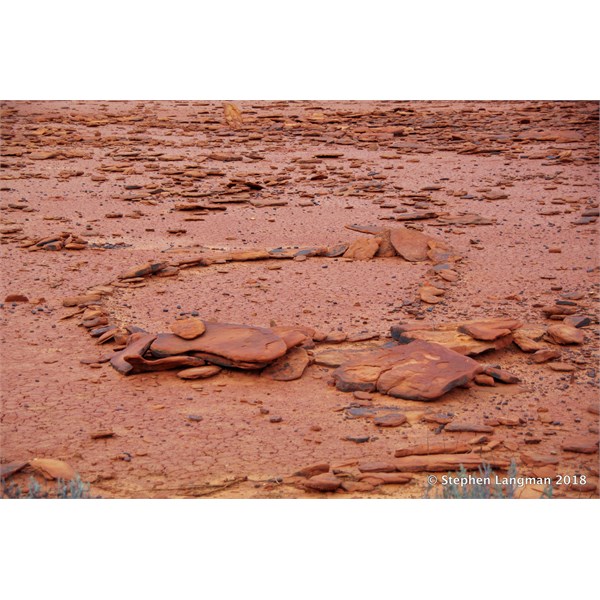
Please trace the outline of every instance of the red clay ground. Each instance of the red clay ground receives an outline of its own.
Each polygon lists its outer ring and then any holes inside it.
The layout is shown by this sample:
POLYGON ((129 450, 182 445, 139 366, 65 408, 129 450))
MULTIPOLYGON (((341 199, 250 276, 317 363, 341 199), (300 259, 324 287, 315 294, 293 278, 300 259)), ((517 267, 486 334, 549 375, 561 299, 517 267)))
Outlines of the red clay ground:
MULTIPOLYGON (((306 490, 292 473, 313 463, 327 463, 345 482, 359 479, 358 463, 393 460, 395 450, 408 445, 470 442, 475 452, 483 444, 488 457, 516 461, 520 476, 585 476, 586 485, 554 485, 554 497, 598 497, 598 210, 598 102, 238 102, 244 121, 238 128, 227 123, 221 102, 63 102, 2 102, 2 160, 0 222, 3 240, 0 302, 10 294, 24 294, 29 302, 4 302, 0 310, 2 378, 1 463, 42 457, 66 460, 101 497, 163 497, 289 498, 323 496, 306 490), (279 270, 269 269, 273 261, 242 262, 183 270, 175 277, 146 279, 140 287, 115 288, 106 305, 119 320, 155 332, 166 331, 179 313, 197 311, 203 319, 257 325, 308 325, 324 332, 376 332, 381 338, 360 345, 373 347, 388 341, 390 326, 403 321, 445 322, 502 316, 548 327, 541 307, 565 300, 591 319, 582 345, 556 346, 572 371, 556 371, 513 346, 477 359, 501 366, 522 379, 520 384, 457 389, 430 403, 395 399, 379 394, 366 401, 372 411, 351 410, 357 399, 328 384, 331 369, 313 363, 296 382, 269 381, 254 373, 226 371, 199 384, 180 380, 175 371, 124 376, 109 367, 81 363, 108 353, 71 319, 62 298, 114 281, 121 271, 150 259, 166 260, 205 248, 239 249, 336 244, 365 236, 343 227, 353 223, 387 226, 408 225, 445 240, 463 255, 457 280, 438 305, 420 302, 417 292, 431 265, 388 258, 366 261, 318 258, 282 262, 279 270), (226 210, 194 214, 173 210, 177 202, 214 200, 234 178, 261 183, 262 190, 241 191, 226 210), (21 247, 24 239, 42 238, 64 231, 75 233, 88 242, 85 250, 33 251, 21 247), (409 212, 432 211, 439 215, 473 213, 494 220, 492 225, 448 225, 436 218, 395 223, 403 208, 409 212), (451 413, 455 422, 494 425, 488 440, 475 445, 476 432, 446 432, 425 413, 451 413), (376 427, 371 416, 393 406, 408 416, 407 424, 393 428, 376 427), (591 447, 591 453, 571 452, 562 447, 573 437, 591 447), (256 207, 248 200, 286 200, 284 206, 256 207), (94 432, 111 431, 111 438, 92 439, 94 432), (370 441, 358 444, 345 438, 363 436, 370 441)), ((417 473, 410 483, 380 485, 367 492, 338 491, 327 496, 422 498, 428 473, 417 473)), ((540 486, 525 486, 518 491, 524 497, 540 497, 540 486)), ((29 467, 11 478, 25 486, 31 472, 29 467)))

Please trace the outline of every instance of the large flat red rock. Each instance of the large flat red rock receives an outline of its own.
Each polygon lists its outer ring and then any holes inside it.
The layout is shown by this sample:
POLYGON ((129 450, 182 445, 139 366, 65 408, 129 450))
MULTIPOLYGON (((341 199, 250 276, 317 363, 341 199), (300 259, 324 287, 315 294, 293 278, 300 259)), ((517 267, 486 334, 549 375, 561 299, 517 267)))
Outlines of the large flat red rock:
POLYGON ((408 261, 415 262, 424 261, 428 259, 428 255, 429 247, 428 243, 432 238, 416 230, 410 229, 404 227, 392 228, 390 234, 390 240, 393 247, 400 256, 408 261))
POLYGON ((357 360, 344 363, 332 373, 337 388, 343 391, 377 391, 391 396, 414 400, 432 400, 441 396, 457 386, 464 385, 484 370, 482 366, 473 360, 438 344, 418 340, 408 344, 389 349, 378 349, 357 360))
POLYGON ((178 354, 195 353, 201 353, 200 357, 211 362, 205 355, 213 355, 222 357, 232 363, 244 363, 245 367, 253 363, 268 363, 282 356, 287 350, 287 346, 281 337, 277 335, 270 329, 239 324, 205 322, 206 329, 204 335, 192 340, 185 340, 173 334, 161 333, 157 337, 149 349, 153 356, 161 358, 178 354))

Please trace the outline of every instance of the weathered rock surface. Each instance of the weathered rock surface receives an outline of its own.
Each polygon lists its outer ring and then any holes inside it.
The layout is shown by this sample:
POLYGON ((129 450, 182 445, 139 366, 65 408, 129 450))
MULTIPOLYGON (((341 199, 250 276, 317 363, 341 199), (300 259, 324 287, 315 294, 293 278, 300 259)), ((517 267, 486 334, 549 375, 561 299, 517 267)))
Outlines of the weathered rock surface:
POLYGON ((421 455, 449 454, 468 453, 471 449, 469 445, 457 443, 458 444, 449 443, 445 444, 424 444, 411 447, 401 448, 396 450, 394 456, 398 458, 406 456, 421 455))
POLYGON ((313 490, 324 492, 331 492, 336 490, 342 485, 342 480, 331 474, 327 473, 316 475, 310 478, 303 483, 303 487, 313 490))
POLYGON ((457 386, 466 384, 477 374, 483 371, 483 367, 471 359, 437 344, 418 340, 409 344, 390 349, 375 350, 363 358, 343 364, 334 371, 333 376, 337 388, 343 391, 378 391, 392 396, 415 400, 431 400, 439 397, 457 386))
POLYGON ((484 458, 476 454, 436 454, 438 455, 406 456, 398 459, 394 462, 397 471, 402 472, 423 472, 454 471, 459 469, 461 465, 467 470, 476 470, 485 462, 498 469, 506 469, 510 466, 510 461, 487 456, 484 458))
POLYGON ((287 347, 282 338, 274 333, 271 329, 235 324, 205 322, 206 330, 204 334, 198 338, 191 340, 185 340, 173 334, 159 334, 150 347, 151 354, 156 357, 163 357, 194 352, 209 362, 222 357, 227 364, 221 366, 237 366, 241 368, 260 368, 286 353, 287 347))

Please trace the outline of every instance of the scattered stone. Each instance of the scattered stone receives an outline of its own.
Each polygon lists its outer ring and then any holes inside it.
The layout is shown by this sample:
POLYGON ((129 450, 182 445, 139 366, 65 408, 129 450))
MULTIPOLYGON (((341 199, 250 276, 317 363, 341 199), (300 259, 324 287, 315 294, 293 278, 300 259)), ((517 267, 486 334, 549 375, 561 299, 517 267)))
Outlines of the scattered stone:
POLYGON ((23 303, 29 302, 29 300, 27 296, 20 294, 10 294, 6 296, 4 301, 8 303, 8 302, 12 302, 23 303))
POLYGON ((190 317, 185 319, 176 321, 171 325, 171 331, 176 335, 187 340, 192 340, 202 335, 206 329, 204 322, 194 317, 190 317))
POLYGON ((373 491, 375 487, 369 483, 364 481, 345 481, 340 485, 346 492, 351 493, 369 492, 373 491))
POLYGON ((303 477, 310 478, 317 475, 329 472, 330 468, 329 463, 318 463, 303 468, 293 473, 293 476, 303 477))
POLYGON ((506 384, 512 384, 519 383, 521 380, 517 377, 506 371, 502 369, 486 365, 484 368, 484 374, 491 376, 495 381, 499 381, 506 384))
POLYGON ((398 254, 407 261, 416 262, 424 261, 428 259, 428 255, 429 247, 428 242, 432 238, 418 231, 401 227, 391 229, 390 234, 390 240, 392 245, 398 254))
POLYGON ((576 344, 583 344, 585 340, 583 332, 576 328, 569 325, 561 324, 552 325, 548 328, 547 333, 551 340, 561 345, 576 344))
POLYGON ((451 443, 447 444, 425 444, 411 447, 396 449, 394 456, 398 458, 406 456, 423 455, 448 454, 455 454, 468 453, 471 449, 469 445, 460 443, 451 443))
POLYGON ((547 365, 551 369, 555 371, 562 372, 572 372, 577 370, 575 366, 567 363, 561 362, 548 362, 547 365))
POLYGON ((4 480, 7 479, 29 465, 29 461, 13 461, 9 463, 0 464, 0 479, 4 480))
POLYGON ((407 416, 401 413, 391 413, 386 415, 376 417, 373 421, 376 426, 383 427, 397 427, 407 422, 407 416))
POLYGON ((599 442, 597 438, 592 440, 583 438, 573 438, 564 441, 561 447, 563 451, 574 452, 574 453, 593 454, 598 452, 598 448, 599 442))
POLYGON ((90 434, 91 439, 105 439, 110 438, 114 436, 114 432, 110 430, 99 430, 101 431, 97 431, 90 434))
POLYGON ((555 465, 560 463, 559 458, 555 456, 549 455, 544 455, 532 453, 522 453, 520 456, 521 460, 525 465, 534 467, 538 467, 548 465, 555 465))
POLYGON ((537 351, 532 355, 532 359, 534 363, 540 364, 552 360, 556 358, 560 358, 561 354, 560 351, 553 349, 543 349, 537 351))
POLYGON ((342 480, 329 473, 324 473, 311 477, 302 484, 306 488, 322 492, 331 492, 337 490, 342 484, 342 480))
POLYGON ((563 322, 564 324, 572 327, 579 328, 585 327, 591 324, 592 322, 590 318, 586 316, 576 315, 571 315, 564 317, 563 322))
POLYGON ((180 379, 188 380, 203 379, 211 377, 221 372, 221 367, 214 365, 206 365, 204 366, 195 367, 186 369, 176 374, 180 379))

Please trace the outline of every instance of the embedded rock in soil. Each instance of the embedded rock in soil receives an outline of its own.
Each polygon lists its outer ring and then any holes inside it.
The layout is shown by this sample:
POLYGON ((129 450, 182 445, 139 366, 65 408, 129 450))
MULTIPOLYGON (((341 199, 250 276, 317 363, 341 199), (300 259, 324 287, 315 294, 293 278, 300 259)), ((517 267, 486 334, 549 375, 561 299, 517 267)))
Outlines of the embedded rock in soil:
POLYGON ((204 333, 206 328, 203 322, 199 319, 192 317, 186 319, 175 321, 171 326, 171 331, 176 335, 187 340, 195 339, 204 333))
POLYGON ((526 352, 535 352, 543 349, 546 347, 544 345, 532 339, 525 334, 522 330, 514 331, 513 338, 514 343, 518 346, 521 351, 526 352))
POLYGON ((403 473, 393 472, 370 472, 361 475, 360 479, 374 485, 387 484, 403 484, 411 482, 414 476, 403 473))
POLYGON ((62 460, 42 458, 34 458, 29 463, 32 468, 43 476, 47 480, 61 479, 65 481, 69 481, 75 478, 77 474, 71 466, 62 460))
POLYGON ((441 396, 457 386, 466 384, 477 374, 483 371, 483 366, 471 359, 437 344, 418 340, 409 344, 390 349, 378 349, 363 358, 343 364, 334 371, 333 376, 337 388, 343 391, 378 391, 392 396, 415 400, 431 400, 441 396))
POLYGON ((159 359, 148 360, 141 356, 133 354, 122 358, 133 367, 127 374, 135 374, 145 372, 162 371, 183 368, 202 368, 205 364, 204 360, 196 357, 183 355, 167 357, 159 359))
POLYGON ((355 260, 369 260, 374 257, 378 250, 379 249, 381 240, 377 238, 361 238, 352 242, 344 254, 344 258, 349 258, 355 260))
POLYGON ((563 451, 574 452, 574 453, 593 454, 597 452, 599 443, 598 439, 577 438, 565 440, 561 446, 563 451))
POLYGON ((476 454, 470 454, 446 454, 410 456, 405 456, 396 460, 394 464, 398 472, 416 472, 453 471, 457 470, 462 466, 467 470, 476 470, 485 463, 489 463, 491 467, 499 469, 507 469, 511 463, 507 460, 488 457, 484 458, 476 454))
POLYGON ((395 452, 394 456, 398 458, 406 456, 423 455, 448 454, 467 453, 471 450, 470 445, 457 443, 457 444, 449 443, 451 444, 426 444, 410 447, 398 449, 395 452))
POLYGON ((340 487, 343 481, 329 473, 324 473, 322 474, 316 475, 307 480, 303 484, 304 487, 309 489, 324 492, 329 492, 334 491, 340 487))
POLYGON ((143 277, 150 274, 156 273, 168 266, 168 263, 163 262, 157 263, 149 262, 145 263, 129 269, 129 270, 119 275, 118 279, 128 279, 140 277, 143 277))
POLYGON ((210 362, 215 362, 222 358, 226 360, 217 362, 223 366, 235 366, 245 369, 261 368, 286 353, 287 347, 282 338, 276 334, 270 329, 239 324, 219 323, 213 323, 205 322, 206 330, 202 336, 193 340, 185 340, 173 334, 159 334, 150 347, 151 354, 156 357, 164 357, 194 352, 200 357, 210 362))
POLYGON ((397 427, 407 422, 407 416, 401 413, 391 413, 389 414, 380 416, 375 418, 373 422, 376 426, 383 427, 397 427))
POLYGON ((327 463, 319 463, 317 464, 311 465, 303 468, 293 473, 293 476, 304 477, 310 478, 311 477, 328 472, 331 466, 327 463))
POLYGON ((560 358, 561 354, 560 351, 553 349, 542 349, 535 352, 532 356, 533 362, 539 364, 552 360, 556 358, 560 358))
MULTIPOLYGON (((186 369, 176 374, 178 377, 186 380, 203 379, 211 377, 222 371, 221 367, 214 365, 206 365, 193 368, 186 369)), ((161 360, 169 360, 167 359, 158 359, 161 360)), ((174 356, 169 358, 175 358, 174 356)))
POLYGON ((262 371, 261 375, 270 379, 281 381, 290 381, 300 378, 309 364, 310 359, 305 349, 301 348, 292 348, 284 355, 277 359, 262 371))
POLYGON ((547 331, 548 336, 555 342, 562 345, 577 344, 584 344, 584 335, 581 330, 569 325, 561 324, 556 325, 551 325, 547 331))

